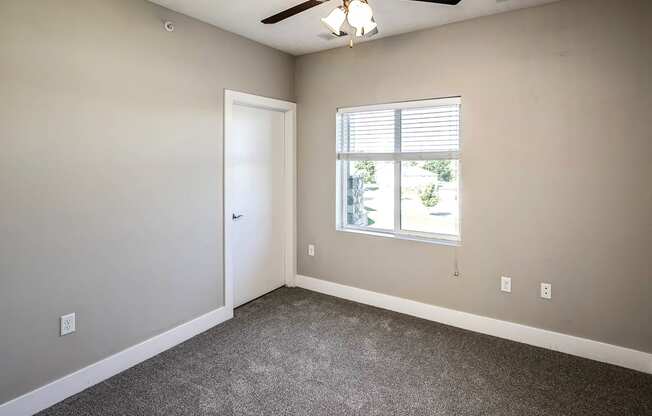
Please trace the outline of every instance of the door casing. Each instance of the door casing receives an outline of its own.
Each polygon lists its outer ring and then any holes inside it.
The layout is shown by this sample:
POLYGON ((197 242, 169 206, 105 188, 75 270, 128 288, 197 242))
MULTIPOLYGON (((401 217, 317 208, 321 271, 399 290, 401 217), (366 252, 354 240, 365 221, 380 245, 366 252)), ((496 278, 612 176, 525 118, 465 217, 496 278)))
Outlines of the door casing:
POLYGON ((296 267, 296 164, 296 104, 286 101, 263 97, 231 90, 224 90, 224 143, 223 147, 224 189, 223 222, 224 236, 223 242, 224 276, 224 303, 227 310, 233 311, 234 305, 234 272, 230 242, 234 231, 231 215, 234 211, 230 201, 231 185, 231 180, 228 157, 230 141, 236 137, 233 131, 233 107, 237 105, 267 109, 282 112, 284 116, 283 165, 283 228, 284 232, 282 237, 283 275, 286 286, 295 287, 296 267))

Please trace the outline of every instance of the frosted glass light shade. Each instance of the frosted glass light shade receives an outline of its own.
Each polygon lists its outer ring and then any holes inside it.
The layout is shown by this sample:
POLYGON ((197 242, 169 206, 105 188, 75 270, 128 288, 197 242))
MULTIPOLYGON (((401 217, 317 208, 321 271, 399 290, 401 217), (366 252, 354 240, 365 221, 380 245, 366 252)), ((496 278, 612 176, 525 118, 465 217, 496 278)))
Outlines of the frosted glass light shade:
POLYGON ((334 34, 339 35, 341 31, 341 28, 346 18, 346 14, 342 8, 338 7, 333 10, 326 18, 321 19, 322 23, 334 34))
POLYGON ((373 12, 371 8, 367 3, 360 0, 352 0, 348 7, 348 13, 347 18, 350 25, 359 30, 361 29, 371 21, 373 16, 373 12))
POLYGON ((372 19, 369 23, 365 24, 362 29, 362 34, 365 35, 369 35, 373 30, 377 28, 377 23, 372 19))

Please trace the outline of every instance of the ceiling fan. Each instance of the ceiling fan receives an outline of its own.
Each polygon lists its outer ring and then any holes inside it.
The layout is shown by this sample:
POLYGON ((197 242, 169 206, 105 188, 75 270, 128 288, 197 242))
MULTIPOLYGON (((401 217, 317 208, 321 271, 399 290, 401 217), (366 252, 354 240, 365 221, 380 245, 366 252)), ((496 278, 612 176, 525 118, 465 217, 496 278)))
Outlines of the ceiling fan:
MULTIPOLYGON (((354 38, 375 36, 378 32, 378 28, 373 15, 373 11, 367 0, 342 0, 342 5, 332 10, 327 17, 321 19, 322 23, 327 27, 332 37, 341 37, 349 35, 344 29, 348 25, 351 34, 350 47, 352 47, 354 38)), ((288 9, 260 21, 265 24, 274 24, 331 0, 308 0, 288 9)), ((443 5, 458 5, 462 0, 410 0, 443 5)))

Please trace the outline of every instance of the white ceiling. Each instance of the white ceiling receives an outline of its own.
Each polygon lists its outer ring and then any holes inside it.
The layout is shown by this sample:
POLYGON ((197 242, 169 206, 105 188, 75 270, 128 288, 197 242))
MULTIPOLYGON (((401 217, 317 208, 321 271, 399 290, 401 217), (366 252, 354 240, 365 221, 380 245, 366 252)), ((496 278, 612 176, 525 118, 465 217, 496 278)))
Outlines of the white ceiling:
MULTIPOLYGON (((274 25, 265 25, 259 22, 265 18, 302 2, 304 0, 149 0, 155 3, 245 37, 294 55, 300 55, 346 45, 348 39, 325 39, 319 36, 328 34, 319 19, 326 16, 332 9, 341 4, 341 0, 332 0, 274 25)), ((395 35, 483 16, 550 3, 559 0, 463 0, 458 6, 446 6, 408 0, 369 0, 379 27, 380 33, 371 39, 395 35)))

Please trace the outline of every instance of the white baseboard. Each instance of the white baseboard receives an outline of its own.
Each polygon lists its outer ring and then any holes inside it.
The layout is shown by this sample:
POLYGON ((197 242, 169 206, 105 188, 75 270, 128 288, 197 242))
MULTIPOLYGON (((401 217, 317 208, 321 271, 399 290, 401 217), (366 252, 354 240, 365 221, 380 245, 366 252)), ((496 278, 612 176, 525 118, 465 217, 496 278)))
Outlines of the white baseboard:
POLYGON ((434 321, 472 331, 586 358, 652 374, 652 354, 609 344, 537 328, 436 306, 322 280, 305 276, 297 275, 296 284, 299 287, 337 297, 434 321))
POLYGON ((233 310, 222 307, 124 350, 48 384, 10 401, 0 405, 0 416, 30 416, 113 376, 124 371, 205 331, 233 317, 233 310))
MULTIPOLYGON (((473 331, 628 368, 647 373, 652 374, 652 354, 582 338, 431 305, 305 276, 297 275, 295 284, 299 287, 337 297, 430 320, 473 331)), ((0 416, 30 416, 183 342, 233 317, 233 311, 222 307, 129 348, 10 401, 0 405, 0 416)))

